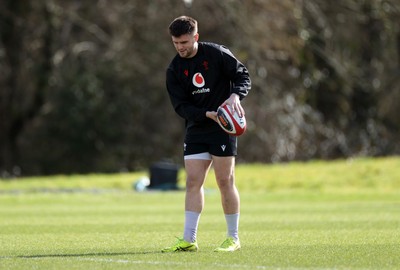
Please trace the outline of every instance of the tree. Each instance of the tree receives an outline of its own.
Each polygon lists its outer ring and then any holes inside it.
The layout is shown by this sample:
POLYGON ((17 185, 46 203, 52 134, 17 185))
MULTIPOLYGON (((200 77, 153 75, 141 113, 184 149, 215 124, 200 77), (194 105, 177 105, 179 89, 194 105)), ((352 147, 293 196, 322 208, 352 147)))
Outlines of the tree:
POLYGON ((399 19, 391 14, 400 12, 391 1, 384 2, 371 0, 362 2, 354 1, 341 1, 333 3, 322 1, 305 1, 303 9, 304 15, 304 23, 303 36, 306 41, 304 49, 303 76, 308 91, 306 95, 308 104, 323 114, 327 126, 332 128, 331 136, 337 138, 335 145, 330 146, 334 152, 328 153, 331 157, 346 156, 355 154, 370 155, 386 155, 393 152, 398 144, 392 134, 397 134, 400 126, 388 128, 379 111, 386 106, 382 104, 386 92, 393 92, 393 82, 397 81, 399 66, 390 59, 397 59, 395 34, 393 31, 399 23, 399 19))
POLYGON ((0 127, 1 131, 0 136, 0 171, 11 171, 15 174, 20 174, 20 168, 17 163, 22 154, 18 146, 18 140, 23 130, 29 121, 38 115, 43 106, 45 93, 47 89, 49 75, 51 71, 50 56, 50 49, 52 37, 50 23, 50 15, 46 5, 15 0, 17 1, 4 1, 1 8, 2 12, 0 20, 0 35, 4 57, 1 62, 1 68, 3 71, 3 75, 0 80, 1 89, 0 96, 0 127), (32 26, 39 21, 43 21, 39 28, 32 26), (34 14, 32 10, 38 10, 38 14, 34 14))
POLYGON ((200 22, 200 41, 211 41, 227 45, 249 69, 253 84, 249 96, 243 101, 249 129, 239 142, 239 162, 271 162, 346 157, 357 155, 387 155, 400 153, 399 127, 399 71, 400 57, 399 4, 393 0, 386 1, 370 0, 363 1, 343 0, 332 2, 320 0, 242 1, 195 0, 186 6, 182 0, 163 0, 69 1, 53 0, 37 1, 8 0, 0 2, 0 172, 1 176, 66 173, 110 172, 142 169, 165 157, 181 163, 182 130, 184 123, 172 110, 165 87, 165 70, 175 53, 166 29, 172 19, 183 14, 193 15, 200 22))

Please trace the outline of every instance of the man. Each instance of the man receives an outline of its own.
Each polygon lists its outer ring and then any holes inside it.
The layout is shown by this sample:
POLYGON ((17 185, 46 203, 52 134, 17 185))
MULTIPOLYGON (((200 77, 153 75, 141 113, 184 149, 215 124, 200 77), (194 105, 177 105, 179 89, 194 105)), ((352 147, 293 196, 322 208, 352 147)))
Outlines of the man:
POLYGON ((247 69, 226 47, 212 43, 199 42, 199 36, 196 19, 186 16, 182 16, 175 19, 169 26, 172 41, 177 53, 167 69, 166 80, 167 89, 173 106, 177 114, 185 119, 186 129, 184 144, 184 162, 187 176, 186 183, 185 210, 185 220, 183 238, 179 239, 175 245, 161 250, 165 252, 186 251, 198 251, 196 236, 200 217, 204 204, 204 194, 203 185, 211 165, 213 166, 217 183, 220 190, 222 205, 227 225, 227 238, 215 251, 223 252, 241 249, 238 233, 240 206, 239 194, 235 184, 234 168, 237 151, 237 138, 224 132, 217 123, 216 111, 220 105, 228 104, 241 116, 245 114, 240 102, 248 93, 251 83, 247 69))

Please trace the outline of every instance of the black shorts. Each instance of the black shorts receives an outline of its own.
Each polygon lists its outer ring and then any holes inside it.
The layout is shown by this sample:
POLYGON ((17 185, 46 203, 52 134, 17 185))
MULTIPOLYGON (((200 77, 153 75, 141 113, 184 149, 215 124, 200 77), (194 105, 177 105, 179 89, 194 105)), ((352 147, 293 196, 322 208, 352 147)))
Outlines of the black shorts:
POLYGON ((201 159, 211 159, 211 155, 223 157, 226 156, 237 156, 237 138, 233 136, 225 136, 226 139, 222 140, 224 141, 219 140, 218 142, 184 142, 184 155, 185 159, 189 159, 192 157, 196 158, 197 156, 201 159))

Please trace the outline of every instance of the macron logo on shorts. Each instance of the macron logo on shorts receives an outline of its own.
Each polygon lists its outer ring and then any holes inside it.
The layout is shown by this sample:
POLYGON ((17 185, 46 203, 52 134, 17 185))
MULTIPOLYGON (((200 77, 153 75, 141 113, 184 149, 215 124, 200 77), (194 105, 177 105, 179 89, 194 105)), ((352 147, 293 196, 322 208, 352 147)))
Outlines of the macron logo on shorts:
POLYGON ((226 145, 221 145, 221 148, 224 152, 226 148, 226 145))

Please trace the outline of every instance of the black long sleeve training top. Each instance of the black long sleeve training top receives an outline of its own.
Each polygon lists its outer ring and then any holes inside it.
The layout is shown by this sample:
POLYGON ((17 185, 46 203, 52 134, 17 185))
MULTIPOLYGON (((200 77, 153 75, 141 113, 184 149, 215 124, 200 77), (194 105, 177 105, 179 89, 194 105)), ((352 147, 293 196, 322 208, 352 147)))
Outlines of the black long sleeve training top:
POLYGON ((246 97, 251 87, 251 82, 247 68, 224 46, 213 43, 199 42, 197 54, 191 58, 182 58, 177 54, 171 62, 167 70, 166 79, 167 89, 173 106, 178 115, 186 120, 186 142, 200 142, 205 140, 205 136, 212 140, 213 134, 221 132, 221 129, 215 121, 206 117, 206 111, 216 111, 219 106, 233 93, 239 94, 240 99, 246 97))

